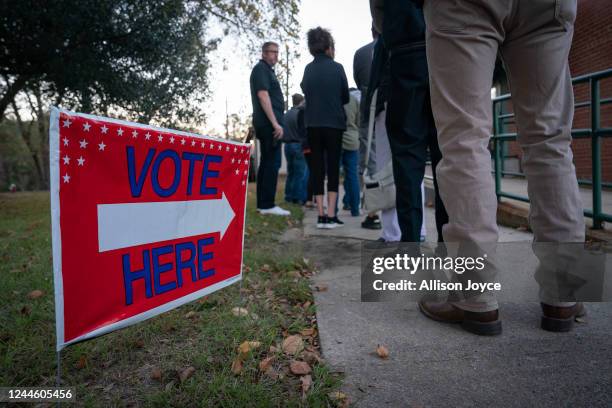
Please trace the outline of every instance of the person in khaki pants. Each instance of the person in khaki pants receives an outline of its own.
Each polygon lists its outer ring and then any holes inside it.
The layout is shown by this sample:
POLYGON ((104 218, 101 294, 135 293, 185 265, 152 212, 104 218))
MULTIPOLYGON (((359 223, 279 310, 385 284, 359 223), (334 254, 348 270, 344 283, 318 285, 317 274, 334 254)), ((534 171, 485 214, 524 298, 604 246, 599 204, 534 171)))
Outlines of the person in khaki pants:
MULTIPOLYGON (((577 5, 576 0, 475 0, 471 1, 425 0, 423 7, 426 24, 427 59, 429 67, 432 107, 443 158, 438 167, 438 181, 442 198, 447 207, 450 219, 443 231, 445 242, 493 243, 499 239, 496 218, 497 203, 491 171, 491 160, 488 146, 492 123, 490 92, 496 57, 499 53, 504 62, 509 80, 518 131, 518 141, 523 151, 523 166, 528 182, 528 192, 531 203, 530 220, 535 242, 579 243, 585 240, 585 228, 581 201, 570 147, 574 102, 568 60, 577 5)), ((438 303, 421 301, 419 305, 424 314, 437 321, 463 323, 478 323, 482 328, 491 325, 499 329, 474 331, 478 334, 499 334, 501 330, 497 302, 490 299, 484 302, 438 303)), ((583 312, 582 303, 542 303, 544 329, 559 331, 569 330, 574 317, 583 312), (546 321, 562 324, 546 325, 546 321)))

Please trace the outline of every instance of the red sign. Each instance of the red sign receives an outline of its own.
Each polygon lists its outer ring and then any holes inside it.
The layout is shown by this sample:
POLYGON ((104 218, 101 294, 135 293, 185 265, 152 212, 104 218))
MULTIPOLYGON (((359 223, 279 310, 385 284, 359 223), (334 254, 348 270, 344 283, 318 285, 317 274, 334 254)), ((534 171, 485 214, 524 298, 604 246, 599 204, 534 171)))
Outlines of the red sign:
POLYGON ((53 250, 58 350, 71 343, 101 335, 162 313, 241 280, 246 194, 250 153, 250 145, 61 110, 53 108, 50 121, 50 147, 53 250))

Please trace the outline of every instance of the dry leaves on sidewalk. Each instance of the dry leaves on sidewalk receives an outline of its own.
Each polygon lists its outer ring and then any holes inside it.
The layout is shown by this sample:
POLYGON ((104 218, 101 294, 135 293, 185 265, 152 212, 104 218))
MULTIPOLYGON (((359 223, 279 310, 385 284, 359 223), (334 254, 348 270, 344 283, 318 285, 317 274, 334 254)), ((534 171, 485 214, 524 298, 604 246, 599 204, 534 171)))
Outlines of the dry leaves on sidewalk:
POLYGON ((383 359, 387 359, 389 357, 389 353, 388 349, 384 346, 379 344, 376 349, 376 352, 379 357, 383 359))
POLYGON ((179 374, 179 378, 181 382, 182 383, 188 379, 194 374, 196 370, 193 366, 191 366, 184 368, 179 374))
POLYGON ((302 392, 302 396, 304 397, 307 392, 312 384, 312 376, 310 374, 300 377, 302 392))

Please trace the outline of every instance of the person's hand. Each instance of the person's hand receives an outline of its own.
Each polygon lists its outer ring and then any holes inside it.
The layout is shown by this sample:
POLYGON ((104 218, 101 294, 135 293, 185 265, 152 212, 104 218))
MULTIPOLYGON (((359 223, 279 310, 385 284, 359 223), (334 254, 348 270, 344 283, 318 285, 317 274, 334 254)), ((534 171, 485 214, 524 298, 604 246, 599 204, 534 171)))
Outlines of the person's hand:
POLYGON ((281 139, 283 136, 284 131, 282 127, 280 125, 276 124, 274 124, 273 127, 274 128, 273 135, 276 140, 281 139))

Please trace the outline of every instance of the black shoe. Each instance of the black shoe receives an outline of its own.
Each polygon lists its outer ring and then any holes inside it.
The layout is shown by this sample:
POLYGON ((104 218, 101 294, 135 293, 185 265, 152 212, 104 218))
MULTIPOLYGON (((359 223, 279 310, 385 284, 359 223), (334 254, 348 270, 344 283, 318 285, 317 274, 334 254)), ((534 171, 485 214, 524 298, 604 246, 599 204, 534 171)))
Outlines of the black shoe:
POLYGON ((322 229, 327 229, 328 227, 328 217, 326 216, 318 216, 317 227, 317 228, 322 229))
POLYGON ((328 218, 328 224, 327 228, 334 228, 343 226, 344 224, 345 223, 340 220, 339 220, 337 216, 336 216, 332 218, 328 218))
POLYGON ((374 217, 367 216, 363 222, 361 224, 362 228, 368 229, 377 230, 381 229, 381 225, 380 220, 378 216, 374 216, 374 217))

